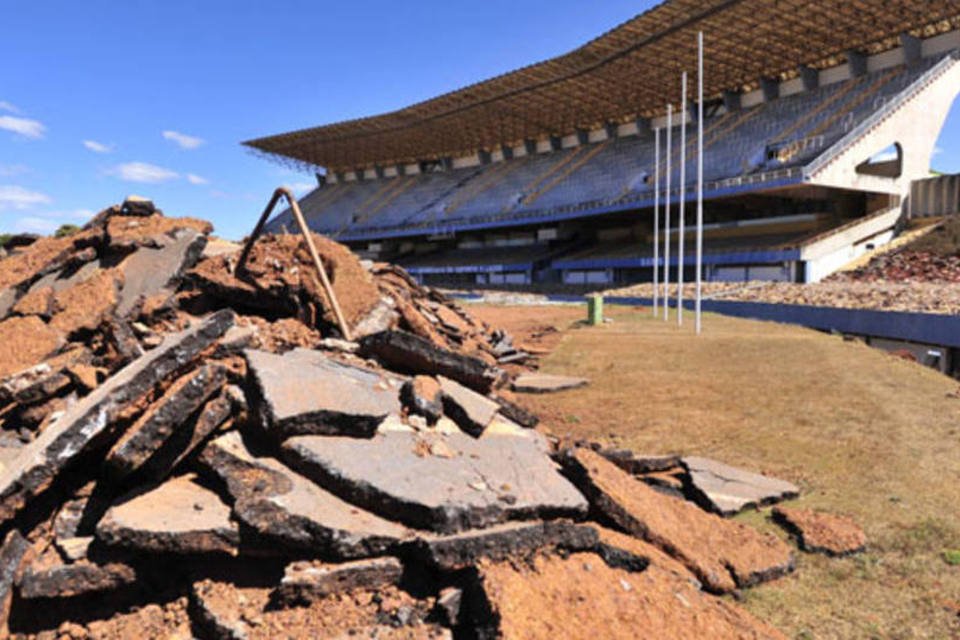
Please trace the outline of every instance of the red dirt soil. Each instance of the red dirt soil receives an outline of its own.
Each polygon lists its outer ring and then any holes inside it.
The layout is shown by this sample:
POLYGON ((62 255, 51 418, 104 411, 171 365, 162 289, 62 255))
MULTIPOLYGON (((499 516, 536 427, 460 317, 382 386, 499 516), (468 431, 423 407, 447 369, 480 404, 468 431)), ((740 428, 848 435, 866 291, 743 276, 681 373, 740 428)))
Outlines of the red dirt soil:
POLYGON ((662 640, 704 638, 715 640, 772 639, 785 640, 785 636, 736 606, 702 592, 689 582, 653 565, 639 574, 611 568, 593 553, 576 553, 565 559, 555 556, 538 556, 528 565, 480 563, 480 574, 483 585, 499 623, 503 638, 530 640, 580 640, 587 638, 610 640, 635 640, 639 638, 662 640))

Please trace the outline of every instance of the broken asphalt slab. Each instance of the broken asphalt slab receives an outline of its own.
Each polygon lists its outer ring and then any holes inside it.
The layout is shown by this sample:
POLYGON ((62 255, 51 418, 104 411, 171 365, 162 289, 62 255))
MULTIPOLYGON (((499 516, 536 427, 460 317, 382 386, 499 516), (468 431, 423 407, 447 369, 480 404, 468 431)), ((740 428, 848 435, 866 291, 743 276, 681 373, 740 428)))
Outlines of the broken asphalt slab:
POLYGON ((399 583, 404 567, 395 557, 380 557, 335 564, 316 561, 297 561, 288 565, 280 584, 274 591, 273 599, 288 606, 306 605, 330 595, 356 589, 374 589, 399 583))
POLYGON ((252 378, 258 390, 261 400, 259 406, 266 428, 282 440, 293 435, 318 434, 332 435, 340 434, 364 437, 371 436, 379 424, 388 414, 400 412, 399 389, 403 382, 395 377, 341 363, 330 358, 322 352, 305 349, 295 349, 283 355, 254 350, 244 351, 252 378))
POLYGON ((524 393, 538 394, 559 392, 584 387, 590 382, 585 378, 549 374, 534 372, 520 374, 512 381, 512 389, 517 392, 524 393))
POLYGON ((360 353, 367 357, 374 357, 386 366, 394 370, 414 374, 441 375, 452 379, 478 392, 486 393, 503 380, 505 373, 496 367, 490 367, 480 359, 453 352, 437 346, 432 342, 419 336, 401 331, 384 331, 363 338, 360 342, 360 353))
POLYGON ((560 549, 566 551, 593 550, 599 542, 597 531, 593 526, 577 524, 566 521, 549 521, 545 522, 510 522, 490 527, 441 536, 422 534, 408 546, 409 553, 428 566, 444 571, 454 571, 475 565, 482 559, 501 561, 511 558, 522 559, 537 551, 560 549))
POLYGON ((513 433, 488 433, 477 439, 463 433, 432 434, 443 446, 444 456, 430 454, 439 447, 411 430, 385 430, 366 440, 342 437, 303 436, 289 439, 282 447, 283 458, 290 465, 340 497, 380 515, 414 527, 448 533, 487 526, 506 520, 563 517, 581 518, 586 513, 587 501, 559 472, 536 433, 513 426, 513 433))
POLYGON ((45 598, 65 598, 115 590, 135 583, 138 579, 136 568, 121 559, 99 559, 95 561, 81 559, 75 562, 64 562, 53 549, 48 549, 42 556, 25 568, 19 582, 19 596, 24 599, 45 598))
POLYGON ((137 471, 161 448, 180 426, 186 423, 190 418, 206 401, 225 384, 227 376, 225 367, 218 364, 207 364, 180 378, 156 401, 148 407, 132 426, 128 428, 107 455, 105 462, 107 472, 113 479, 121 479, 137 471))
POLYGON ((444 376, 439 376, 438 380, 440 385, 442 401, 445 414, 452 419, 466 432, 473 436, 478 437, 495 418, 500 408, 498 403, 444 376))
POLYGON ((834 557, 840 557, 862 552, 866 547, 866 536, 861 527, 849 517, 806 509, 789 508, 778 506, 772 510, 772 519, 795 537, 801 549, 811 553, 820 553, 834 557))
POLYGON ((90 449, 108 429, 115 417, 127 410, 129 405, 142 397, 159 382, 188 362, 209 346, 233 324, 233 311, 224 310, 210 316, 186 331, 168 336, 162 344, 122 369, 95 390, 72 406, 54 423, 48 426, 37 439, 25 446, 20 453, 0 474, 0 522, 13 517, 24 505, 50 485, 62 470, 80 455, 90 449))
POLYGON ((6 629, 12 601, 12 589, 24 557, 30 545, 18 530, 12 529, 6 536, 0 549, 0 634, 6 629))
POLYGON ((236 518, 259 533, 289 546, 341 558, 358 558, 381 554, 411 534, 407 529, 347 503, 291 470, 273 458, 255 456, 247 448, 238 432, 233 431, 218 437, 206 446, 199 459, 202 465, 221 479, 234 499, 233 512, 236 518))
POLYGON ((199 484, 194 476, 188 475, 174 478, 155 488, 126 497, 109 509, 96 527, 97 539, 109 546, 155 553, 191 554, 196 553, 218 553, 235 554, 239 543, 238 525, 231 518, 230 507, 223 503, 217 494, 199 484))
POLYGON ((688 456, 681 459, 681 463, 687 470, 690 480, 690 488, 696 501, 703 506, 724 516, 734 515, 745 508, 762 506, 785 499, 797 498, 800 489, 792 483, 736 468, 707 458, 688 456))
POLYGON ((790 547, 778 538, 707 512, 690 502, 661 494, 622 470, 595 452, 581 448, 566 452, 563 461, 568 475, 589 498, 593 507, 625 531, 651 542, 687 566, 710 592, 722 593, 749 586, 784 575, 794 569, 794 557, 790 547))
POLYGON ((144 299, 158 293, 169 285, 175 285, 185 272, 195 264, 200 257, 206 244, 206 236, 193 229, 183 228, 174 231, 169 242, 159 248, 142 247, 123 260, 118 266, 124 277, 116 312, 119 317, 128 317, 134 312, 144 299))

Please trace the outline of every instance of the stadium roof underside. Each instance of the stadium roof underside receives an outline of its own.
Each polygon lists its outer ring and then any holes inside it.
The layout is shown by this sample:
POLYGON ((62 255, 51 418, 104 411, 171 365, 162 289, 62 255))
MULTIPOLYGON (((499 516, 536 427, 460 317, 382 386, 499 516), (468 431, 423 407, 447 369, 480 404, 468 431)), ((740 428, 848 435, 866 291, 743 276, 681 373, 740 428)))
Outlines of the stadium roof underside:
POLYGON ((819 69, 841 63, 851 51, 874 54, 899 46, 901 34, 927 37, 960 27, 960 0, 668 0, 569 53, 440 96, 393 112, 249 141, 244 144, 284 162, 339 171, 455 157, 550 136, 559 136, 661 114, 667 101, 679 101, 679 74, 696 69, 696 32, 705 33, 705 97, 719 99, 725 90, 753 90, 763 78, 790 79, 804 66, 819 69))

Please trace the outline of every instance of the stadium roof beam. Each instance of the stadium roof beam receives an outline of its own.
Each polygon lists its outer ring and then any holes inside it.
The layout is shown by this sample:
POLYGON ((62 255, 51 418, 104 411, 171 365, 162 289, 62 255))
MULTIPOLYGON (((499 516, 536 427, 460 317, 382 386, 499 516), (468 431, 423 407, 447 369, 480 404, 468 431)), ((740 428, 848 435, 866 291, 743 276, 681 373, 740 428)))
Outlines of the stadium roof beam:
POLYGON ((692 70, 696 63, 696 32, 704 31, 707 67, 705 101, 720 99, 726 90, 751 90, 760 77, 787 79, 797 76, 802 65, 816 70, 842 63, 850 49, 871 55, 904 45, 901 35, 929 37, 960 26, 960 6, 956 0, 776 0, 668 0, 571 52, 387 114, 248 141, 248 145, 283 162, 300 166, 321 166, 340 171, 466 155, 531 138, 539 139, 574 134, 577 128, 599 128, 607 122, 629 122, 633 117, 662 115, 664 101, 678 98, 677 78, 681 70, 692 70))
POLYGON ((909 64, 913 64, 919 61, 922 56, 922 43, 921 39, 907 33, 902 33, 900 36, 900 41, 904 51, 905 62, 909 64))

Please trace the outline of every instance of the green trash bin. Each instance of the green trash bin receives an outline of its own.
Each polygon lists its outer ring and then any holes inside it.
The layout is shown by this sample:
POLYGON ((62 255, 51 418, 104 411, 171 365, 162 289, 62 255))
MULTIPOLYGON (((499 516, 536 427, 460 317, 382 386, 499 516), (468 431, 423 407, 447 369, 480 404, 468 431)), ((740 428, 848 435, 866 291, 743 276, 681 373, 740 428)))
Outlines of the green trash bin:
POLYGON ((588 324, 592 326, 602 325, 603 321, 603 296, 598 294, 595 294, 587 296, 587 306, 588 324))

